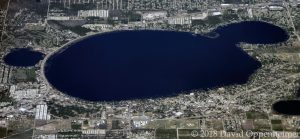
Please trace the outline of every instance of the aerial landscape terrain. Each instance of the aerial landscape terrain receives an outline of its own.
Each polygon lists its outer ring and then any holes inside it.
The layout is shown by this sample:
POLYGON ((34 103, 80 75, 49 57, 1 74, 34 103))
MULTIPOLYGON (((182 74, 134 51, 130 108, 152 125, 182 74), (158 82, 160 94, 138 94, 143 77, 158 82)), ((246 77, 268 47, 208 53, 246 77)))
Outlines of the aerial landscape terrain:
POLYGON ((300 0, 0 0, 0 139, 300 139, 300 0))

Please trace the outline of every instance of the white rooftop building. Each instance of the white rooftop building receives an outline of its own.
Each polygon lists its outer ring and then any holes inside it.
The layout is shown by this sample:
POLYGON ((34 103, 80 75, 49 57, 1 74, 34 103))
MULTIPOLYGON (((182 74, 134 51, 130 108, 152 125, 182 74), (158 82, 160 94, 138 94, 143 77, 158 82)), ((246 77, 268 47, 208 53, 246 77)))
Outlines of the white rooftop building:
POLYGON ((189 17, 176 17, 168 19, 168 23, 171 24, 175 24, 173 25, 179 24, 177 25, 191 24, 192 22, 192 18, 188 16, 189 17))
POLYGON ((284 9, 285 8, 281 6, 271 5, 273 6, 269 6, 269 10, 274 11, 279 11, 284 9))
POLYGON ((81 27, 83 27, 88 28, 92 30, 108 30, 113 27, 111 26, 113 25, 105 24, 86 24, 81 27))
POLYGON ((82 130, 82 133, 86 135, 105 135, 106 131, 105 133, 105 130, 101 129, 85 129, 87 130, 82 130))
POLYGON ((248 9, 247 10, 248 14, 250 18, 253 18, 253 12, 251 8, 250 8, 248 9))
POLYGON ((222 12, 218 11, 216 11, 211 13, 213 14, 211 15, 215 16, 222 15, 222 12))
POLYGON ((191 19, 194 20, 202 20, 206 18, 207 18, 208 14, 207 12, 203 12, 203 13, 189 14, 191 15, 191 19))
POLYGON ((143 127, 148 124, 148 123, 150 120, 151 119, 147 116, 135 116, 133 117, 132 118, 132 123, 135 128, 139 128, 143 127))
POLYGON ((109 14, 108 10, 82 10, 78 11, 78 17, 108 17, 109 14))
POLYGON ((39 89, 31 89, 17 90, 17 87, 14 85, 13 84, 10 88, 10 96, 15 99, 18 100, 24 99, 33 98, 37 96, 39 92, 39 89))
POLYGON ((70 17, 68 16, 50 16, 46 19, 51 20, 70 20, 70 17))
POLYGON ((165 18, 167 17, 167 12, 165 11, 158 11, 154 12, 150 12, 144 13, 142 15, 142 19, 145 20, 152 20, 156 19, 165 18))
POLYGON ((50 120, 50 116, 47 111, 47 107, 48 108, 46 104, 40 104, 36 106, 36 110, 35 119, 38 120, 50 120))

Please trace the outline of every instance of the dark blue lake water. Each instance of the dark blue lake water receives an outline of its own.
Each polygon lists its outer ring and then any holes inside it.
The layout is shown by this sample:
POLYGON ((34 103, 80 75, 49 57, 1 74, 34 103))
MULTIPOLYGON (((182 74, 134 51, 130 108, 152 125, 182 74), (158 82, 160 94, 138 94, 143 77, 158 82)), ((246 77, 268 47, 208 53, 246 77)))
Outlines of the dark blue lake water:
POLYGON ((291 115, 300 115, 300 111, 299 108, 300 104, 300 100, 286 100, 282 101, 279 101, 273 104, 273 109, 276 113, 280 114, 291 115))
POLYGON ((246 83, 250 75, 256 71, 262 65, 257 61, 235 45, 241 42, 265 44, 282 42, 287 40, 288 36, 284 30, 276 26, 267 23, 254 21, 252 22, 242 22, 218 28, 214 31, 220 35, 216 38, 210 38, 203 36, 190 33, 166 31, 151 31, 147 30, 139 31, 124 31, 101 34, 92 36, 72 44, 72 45, 61 50, 50 57, 46 62, 45 71, 45 75, 51 85, 57 89, 71 96, 92 101, 108 101, 160 97, 174 95, 184 91, 199 89, 204 89, 233 84, 241 84, 246 83))
POLYGON ((15 48, 17 49, 12 49, 11 52, 4 56, 3 60, 7 65, 16 66, 25 67, 32 66, 36 65, 39 61, 43 59, 45 55, 44 54, 40 52, 34 51, 30 48, 15 48))

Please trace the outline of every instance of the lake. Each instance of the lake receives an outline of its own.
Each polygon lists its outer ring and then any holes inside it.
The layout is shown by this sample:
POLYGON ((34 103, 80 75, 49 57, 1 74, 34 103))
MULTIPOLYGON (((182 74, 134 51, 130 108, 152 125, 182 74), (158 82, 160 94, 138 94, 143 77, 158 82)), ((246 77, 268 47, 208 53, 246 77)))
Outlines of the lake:
POLYGON ((33 49, 31 48, 14 48, 16 49, 12 49, 11 52, 4 56, 3 59, 6 64, 11 66, 24 67, 35 66, 39 61, 43 59, 45 55, 43 53, 31 50, 33 49))
POLYGON ((300 100, 282 100, 284 101, 279 101, 273 104, 273 110, 277 113, 287 115, 300 115, 300 111, 298 106, 300 106, 300 100))
POLYGON ((214 32, 218 34, 218 37, 212 38, 185 32, 144 30, 136 31, 119 31, 94 35, 72 43, 64 47, 50 56, 45 63, 44 70, 45 76, 50 84, 58 90, 68 95, 78 98, 91 101, 115 101, 133 99, 139 99, 172 96, 193 90, 204 90, 217 87, 235 84, 242 84, 246 83, 250 75, 262 66, 260 62, 251 57, 236 45, 242 42, 253 44, 269 44, 287 41, 289 35, 282 29, 269 23, 254 21, 244 22, 231 24, 217 28, 214 32))

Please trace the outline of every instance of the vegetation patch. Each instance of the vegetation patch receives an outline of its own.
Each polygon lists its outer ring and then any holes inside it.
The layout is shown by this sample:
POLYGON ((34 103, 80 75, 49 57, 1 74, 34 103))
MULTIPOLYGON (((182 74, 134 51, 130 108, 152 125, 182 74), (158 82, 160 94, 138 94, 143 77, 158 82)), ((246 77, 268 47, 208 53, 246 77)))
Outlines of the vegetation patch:
POLYGON ((7 130, 7 129, 3 127, 0 127, 0 138, 6 137, 6 133, 8 132, 6 132, 7 130))
POLYGON ((275 119, 277 120, 271 120, 271 124, 282 124, 282 121, 280 120, 275 119))
POLYGON ((33 68, 28 68, 30 69, 24 68, 19 68, 21 69, 17 69, 13 70, 12 76, 12 80, 14 83, 27 82, 35 82, 36 80, 36 76, 35 69, 33 68))
POLYGON ((177 137, 177 133, 176 129, 157 129, 156 131, 155 138, 158 139, 176 139, 177 137))
POLYGON ((247 119, 268 119, 268 117, 267 113, 265 113, 254 111, 249 111, 245 113, 247 114, 246 115, 247 119))

